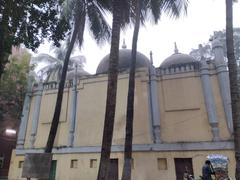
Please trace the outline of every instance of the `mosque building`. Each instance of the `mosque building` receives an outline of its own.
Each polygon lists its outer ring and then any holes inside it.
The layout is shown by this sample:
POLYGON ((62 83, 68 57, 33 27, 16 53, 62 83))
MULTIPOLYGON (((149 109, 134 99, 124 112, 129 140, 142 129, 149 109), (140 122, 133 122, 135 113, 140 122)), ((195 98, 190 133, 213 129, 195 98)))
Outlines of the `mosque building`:
MULTIPOLYGON (((201 176, 202 166, 208 154, 221 153, 229 158, 229 175, 234 178, 235 165, 230 91, 227 66, 224 57, 222 44, 216 38, 211 45, 215 56, 214 60, 207 60, 203 57, 199 62, 189 55, 180 53, 176 47, 173 54, 162 62, 160 67, 153 67, 151 54, 149 59, 138 51, 137 56, 137 64, 135 90, 133 141, 132 180, 154 180, 158 179, 167 180, 182 180, 183 173, 187 170, 196 177, 201 176)), ((52 179, 61 180, 96 180, 99 164, 106 102, 107 76, 109 61, 109 54, 99 64, 95 75, 81 73, 79 76, 78 71, 69 73, 64 92, 60 122, 53 149, 53 167, 51 173, 52 179)), ((9 173, 9 179, 21 179, 25 153, 43 153, 49 132, 57 95, 57 82, 40 83, 29 86, 25 100, 20 128, 18 133, 17 146, 12 155, 9 173)), ((129 70, 131 54, 131 50, 125 47, 119 51, 119 68, 117 100, 110 170, 109 180, 121 179, 123 165, 127 99, 129 70)))

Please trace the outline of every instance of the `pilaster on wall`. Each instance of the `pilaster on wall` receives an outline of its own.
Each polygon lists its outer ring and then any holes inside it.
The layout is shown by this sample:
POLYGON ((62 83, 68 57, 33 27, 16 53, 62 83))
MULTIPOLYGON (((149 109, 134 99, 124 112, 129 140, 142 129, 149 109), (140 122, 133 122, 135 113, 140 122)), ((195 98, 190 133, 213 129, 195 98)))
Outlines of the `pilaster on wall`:
POLYGON ((154 68, 152 64, 149 69, 149 89, 150 106, 149 110, 150 109, 151 118, 153 135, 153 139, 155 143, 161 143, 160 126, 161 128, 160 124, 161 120, 160 111, 158 99, 158 90, 156 74, 155 67, 154 68))
POLYGON ((218 122, 216 112, 216 107, 213 94, 212 86, 210 80, 210 76, 208 64, 207 64, 205 59, 202 58, 201 63, 200 74, 202 85, 204 97, 206 108, 208 116, 209 123, 211 127, 213 137, 213 141, 219 141, 220 139, 219 133, 218 122))
POLYGON ((226 119, 229 131, 232 135, 233 131, 232 112, 231 106, 231 102, 230 87, 229 76, 227 68, 227 65, 224 59, 224 54, 223 47, 221 43, 218 39, 214 39, 212 43, 212 47, 215 57, 214 61, 215 63, 218 80, 220 88, 220 91, 224 109, 226 119))
POLYGON ((25 96, 23 108, 22 112, 21 121, 19 129, 17 141, 17 145, 16 148, 19 149, 23 149, 25 140, 26 133, 28 120, 29 116, 30 106, 31 102, 32 90, 33 79, 29 75, 27 85, 27 91, 25 96))
POLYGON ((35 100, 34 109, 32 117, 32 126, 31 131, 30 144, 30 148, 34 148, 34 144, 36 139, 37 129, 38 128, 39 116, 41 104, 43 89, 43 82, 41 82, 43 81, 39 82, 37 89, 35 93, 36 98, 35 100))
POLYGON ((78 85, 77 78, 77 66, 75 69, 75 75, 73 80, 72 93, 71 108, 70 121, 69 134, 68 141, 68 145, 69 147, 73 147, 74 141, 75 127, 76 121, 76 117, 77 101, 77 92, 78 94, 77 87, 77 83, 78 85))

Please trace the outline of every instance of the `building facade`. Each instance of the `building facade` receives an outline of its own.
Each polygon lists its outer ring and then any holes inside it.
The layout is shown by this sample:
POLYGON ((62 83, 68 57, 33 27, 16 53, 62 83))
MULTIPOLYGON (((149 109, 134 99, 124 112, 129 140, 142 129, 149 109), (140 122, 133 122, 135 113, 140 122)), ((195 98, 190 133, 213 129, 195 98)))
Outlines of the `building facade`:
POLYGON ((8 175, 9 167, 10 167, 10 163, 12 151, 12 149, 14 149, 16 145, 16 137, 14 136, 10 136, 5 134, 7 133, 1 133, 0 136, 0 146, 1 144, 0 151, 0 179, 7 179, 8 175))
MULTIPOLYGON (((201 176, 201 170, 207 155, 216 153, 226 155, 229 159, 229 174, 233 179, 235 166, 231 106, 229 83, 227 67, 224 59, 222 46, 218 40, 214 40, 212 48, 215 55, 215 60, 207 60, 203 57, 201 61, 197 61, 188 55, 179 53, 178 49, 157 68, 152 65, 152 55, 149 59, 140 53, 137 54, 137 65, 134 110, 133 148, 132 173, 132 180, 149 180, 162 179, 167 180, 182 179, 184 171, 188 171, 196 177, 201 176)), ((57 180, 96 180, 99 163, 104 120, 107 84, 107 74, 109 59, 109 54, 100 62, 96 75, 77 76, 77 69, 73 80, 67 81, 64 93, 60 122, 54 145, 52 177, 57 180)), ((12 154, 11 165, 8 179, 21 179, 22 166, 25 153, 43 152, 49 132, 55 104, 56 103, 57 82, 40 83, 31 87, 26 95, 16 149, 12 154)), ((119 70, 116 112, 111 160, 111 175, 113 180, 121 179, 121 175, 123 166, 126 110, 128 86, 128 78, 131 50, 121 48, 119 56, 119 70)))

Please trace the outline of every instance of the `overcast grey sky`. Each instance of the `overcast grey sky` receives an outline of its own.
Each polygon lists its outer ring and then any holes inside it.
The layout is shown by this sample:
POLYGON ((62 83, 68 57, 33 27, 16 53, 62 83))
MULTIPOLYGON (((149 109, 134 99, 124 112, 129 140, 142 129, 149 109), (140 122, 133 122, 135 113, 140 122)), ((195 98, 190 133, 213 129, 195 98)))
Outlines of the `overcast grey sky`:
MULTIPOLYGON (((181 53, 189 53, 192 48, 197 48, 200 43, 207 42, 211 34, 215 31, 225 29, 225 0, 189 0, 188 14, 176 20, 163 16, 158 25, 154 25, 151 23, 147 23, 145 27, 141 27, 139 34, 138 51, 149 57, 149 52, 153 50, 153 60, 156 67, 160 65, 162 61, 173 53, 174 46, 174 42, 177 42, 178 48, 181 53)), ((77 51, 73 55, 78 55, 80 54, 85 56, 87 60, 85 67, 87 71, 94 74, 99 63, 103 57, 109 53, 110 49, 109 44, 106 44, 101 47, 98 47, 86 31, 84 45, 81 52, 77 51)), ((120 46, 121 48, 123 38, 126 40, 127 48, 131 48, 132 30, 133 29, 129 28, 121 33, 121 42, 120 46)), ((240 27, 240 2, 234 4, 234 27, 240 27)), ((45 43, 38 48, 38 53, 43 53, 54 54, 49 51, 49 44, 45 43)))

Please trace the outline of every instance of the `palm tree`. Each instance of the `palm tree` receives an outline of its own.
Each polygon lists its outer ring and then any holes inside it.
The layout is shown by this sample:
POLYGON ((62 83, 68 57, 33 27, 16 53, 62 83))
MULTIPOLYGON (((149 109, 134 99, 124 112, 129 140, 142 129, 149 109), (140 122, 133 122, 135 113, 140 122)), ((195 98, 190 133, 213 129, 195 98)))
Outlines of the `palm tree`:
POLYGON ((233 0, 226 0, 226 43, 227 49, 228 67, 229 69, 230 87, 231 92, 232 108, 233 125, 234 129, 234 137, 235 151, 236 167, 235 178, 240 180, 240 111, 239 113, 240 105, 240 94, 237 81, 237 66, 234 53, 233 34, 233 19, 232 15, 233 7, 233 0))
POLYGON ((131 173, 132 151, 133 128, 134 110, 134 101, 135 79, 135 70, 136 60, 137 44, 140 25, 141 19, 144 23, 144 19, 143 15, 150 11, 156 23, 157 23, 160 17, 162 10, 172 17, 179 17, 182 12, 186 12, 188 1, 184 0, 179 1, 177 0, 161 0, 163 1, 154 0, 146 1, 136 0, 132 3, 134 6, 133 16, 135 20, 133 36, 132 43, 132 59, 129 76, 128 95, 127 105, 126 126, 125 144, 124 159, 124 164, 122 176, 122 180, 131 180, 131 173))
MULTIPOLYGON (((56 53, 56 58, 44 53, 40 54, 37 56, 32 58, 31 60, 31 64, 37 65, 36 69, 37 69, 36 73, 38 76, 39 77, 43 78, 44 82, 55 81, 59 82, 61 77, 62 69, 64 61, 64 53, 61 49, 63 48, 57 48, 56 53), (40 65, 41 63, 45 66, 38 68, 39 63, 40 65)), ((86 63, 86 59, 85 57, 80 55, 81 56, 75 56, 70 58, 67 72, 74 70, 74 64, 77 64, 79 69, 82 71, 83 71, 84 63, 86 63)))
POLYGON ((60 59, 52 57, 53 56, 46 54, 42 53, 37 56, 32 58, 31 60, 31 64, 36 65, 36 73, 38 77, 43 78, 45 82, 49 81, 51 79, 57 81, 59 81, 59 73, 63 63, 60 59), (51 77, 55 76, 54 77, 56 78, 49 78, 51 77), (43 63, 44 65, 45 66, 41 66, 43 63), (38 68, 39 66, 41 67, 39 68, 38 68))
POLYGON ((115 116, 116 100, 117 87, 118 73, 119 47, 120 31, 121 25, 123 26, 129 22, 129 4, 128 0, 113 0, 112 3, 113 8, 112 9, 113 16, 112 27, 112 37, 111 42, 110 57, 108 75, 108 81, 107 94, 105 114, 104 127, 102 141, 102 145, 100 162, 97 180, 107 180, 108 170, 110 159, 111 148, 112 142, 113 132, 114 120, 115 116))
POLYGON ((110 35, 110 28, 104 17, 105 10, 110 9, 108 1, 104 0, 64 0, 64 6, 65 14, 70 24, 73 24, 73 30, 68 48, 66 53, 62 70, 62 73, 58 89, 57 99, 53 118, 50 131, 45 149, 45 153, 51 153, 53 146, 58 126, 62 103, 63 94, 66 77, 69 61, 70 56, 75 43, 78 38, 78 44, 80 48, 83 42, 83 38, 86 21, 89 24, 90 30, 98 43, 102 42, 109 39, 110 35))
POLYGON ((122 175, 122 180, 126 180, 131 179, 131 171, 132 153, 132 149, 133 129, 134 107, 134 100, 135 80, 135 72, 136 62, 137 44, 139 31, 140 25, 141 12, 142 6, 143 1, 142 3, 140 0, 136 0, 135 13, 135 20, 133 36, 132 41, 132 50, 131 54, 132 58, 130 69, 129 77, 128 92, 127 106, 126 123, 125 145, 124 156, 124 163, 122 175))

